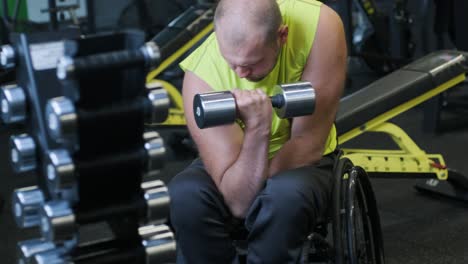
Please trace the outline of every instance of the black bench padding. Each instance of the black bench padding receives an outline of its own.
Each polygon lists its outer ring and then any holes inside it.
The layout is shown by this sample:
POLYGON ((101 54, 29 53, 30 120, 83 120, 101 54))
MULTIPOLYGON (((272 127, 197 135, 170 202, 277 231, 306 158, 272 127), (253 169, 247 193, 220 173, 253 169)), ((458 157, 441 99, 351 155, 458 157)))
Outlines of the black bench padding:
POLYGON ((161 54, 161 60, 163 60, 170 56, 198 34, 207 26, 212 22, 211 19, 201 19, 202 15, 211 10, 212 5, 199 5, 195 6, 192 6, 174 20, 163 30, 151 39, 159 46, 161 54))
POLYGON ((428 55, 376 81, 354 93, 342 98, 340 104, 336 120, 338 136, 360 126, 374 118, 410 100, 431 90, 461 74, 466 72, 467 55, 460 52, 454 51, 439 51, 428 55))

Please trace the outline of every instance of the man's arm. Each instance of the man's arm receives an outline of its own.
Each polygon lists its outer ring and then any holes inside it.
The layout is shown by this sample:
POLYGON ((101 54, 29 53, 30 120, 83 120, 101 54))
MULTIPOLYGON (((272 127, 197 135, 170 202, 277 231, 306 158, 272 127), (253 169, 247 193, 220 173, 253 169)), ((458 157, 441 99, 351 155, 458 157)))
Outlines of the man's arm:
POLYGON ((190 71, 185 74, 183 86, 183 95, 185 115, 190 133, 197 145, 201 157, 208 172, 222 194, 226 203, 233 215, 239 218, 244 217, 254 198, 262 187, 268 176, 268 149, 272 110, 269 98, 262 91, 246 91, 234 90, 233 93, 236 99, 239 114, 245 125, 244 132, 237 124, 208 128, 202 130, 197 127, 193 114, 193 98, 196 93, 201 93, 213 91, 209 85, 190 71), (249 112, 257 115, 248 115, 249 112))
POLYGON ((287 142, 283 146, 273 159, 270 166, 269 177, 283 170, 295 168, 314 163, 321 159, 324 150, 325 144, 336 115, 346 76, 347 52, 344 30, 340 17, 330 8, 326 5, 322 5, 317 29, 315 39, 302 76, 302 80, 310 81, 316 92, 316 107, 313 115, 293 119, 291 135, 291 139, 287 142))

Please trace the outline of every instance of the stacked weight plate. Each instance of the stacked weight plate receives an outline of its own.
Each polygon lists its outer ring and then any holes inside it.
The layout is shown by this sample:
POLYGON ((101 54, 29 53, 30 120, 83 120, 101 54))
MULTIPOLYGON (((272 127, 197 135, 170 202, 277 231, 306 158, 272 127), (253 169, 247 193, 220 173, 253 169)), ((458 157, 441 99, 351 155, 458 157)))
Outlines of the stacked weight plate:
POLYGON ((139 32, 125 32, 113 34, 104 34, 82 38, 72 32, 64 33, 18 34, 11 36, 12 44, 1 48, 0 67, 16 69, 17 83, 3 84, 0 91, 1 121, 6 125, 22 123, 25 131, 10 138, 11 163, 16 174, 31 172, 37 176, 37 185, 19 188, 13 191, 12 206, 16 222, 20 228, 39 228, 43 237, 18 243, 18 262, 23 263, 172 263, 175 258, 175 242, 172 232, 166 224, 169 208, 169 196, 165 184, 156 177, 163 166, 165 151, 164 142, 156 131, 144 131, 144 122, 163 122, 167 117, 169 102, 166 92, 160 87, 145 85, 145 77, 148 69, 158 63, 160 56, 158 48, 154 43, 144 43, 144 35, 139 32), (85 239, 83 235, 89 226, 101 226, 100 230, 85 239), (107 228, 106 235, 100 236, 99 232, 107 228))

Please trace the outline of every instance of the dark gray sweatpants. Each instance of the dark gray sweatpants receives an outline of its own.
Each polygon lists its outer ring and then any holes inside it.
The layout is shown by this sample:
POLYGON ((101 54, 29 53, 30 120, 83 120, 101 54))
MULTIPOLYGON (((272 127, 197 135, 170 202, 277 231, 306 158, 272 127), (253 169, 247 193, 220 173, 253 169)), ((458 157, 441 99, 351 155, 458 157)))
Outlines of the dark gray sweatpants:
POLYGON ((336 154, 330 154, 322 159, 318 164, 299 168, 282 172, 268 179, 264 187, 255 199, 249 210, 245 219, 238 219, 234 218, 225 204, 222 196, 200 160, 196 160, 182 172, 175 176, 168 186, 171 200, 170 212, 170 221, 175 231, 179 253, 177 263, 200 264, 212 264, 237 263, 237 256, 233 241, 242 229, 248 231, 247 240, 248 246, 247 263, 264 263, 271 264, 300 263, 304 243, 316 224, 316 219, 324 214, 328 205, 332 188, 332 172, 336 154))

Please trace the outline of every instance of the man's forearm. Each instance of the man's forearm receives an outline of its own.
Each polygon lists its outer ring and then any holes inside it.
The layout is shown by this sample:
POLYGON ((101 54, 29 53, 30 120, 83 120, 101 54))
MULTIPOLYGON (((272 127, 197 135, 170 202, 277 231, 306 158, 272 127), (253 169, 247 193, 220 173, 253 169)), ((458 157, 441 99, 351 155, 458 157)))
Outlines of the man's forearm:
POLYGON ((250 132, 246 132, 244 138, 241 150, 237 159, 225 172, 221 181, 220 190, 224 197, 226 203, 230 209, 233 215, 239 218, 243 218, 259 191, 263 187, 268 175, 268 157, 269 137, 268 133, 250 132))
POLYGON ((323 151, 323 147, 321 147, 321 144, 315 144, 309 139, 305 140, 301 138, 294 138, 286 142, 280 150, 270 162, 269 171, 269 177, 270 177, 282 171, 296 168, 312 164, 318 161, 322 158, 323 151))

